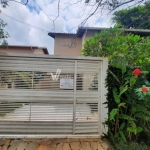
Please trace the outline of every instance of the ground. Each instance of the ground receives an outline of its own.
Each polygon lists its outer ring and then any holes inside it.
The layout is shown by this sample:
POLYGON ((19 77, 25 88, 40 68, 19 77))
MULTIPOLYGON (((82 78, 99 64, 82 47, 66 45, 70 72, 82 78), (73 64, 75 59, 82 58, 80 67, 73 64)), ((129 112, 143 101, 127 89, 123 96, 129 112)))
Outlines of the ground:
POLYGON ((6 140, 0 140, 0 150, 106 150, 109 148, 111 148, 110 143, 106 141, 102 141, 101 139, 47 139, 41 140, 31 139, 13 140, 8 139, 6 140))

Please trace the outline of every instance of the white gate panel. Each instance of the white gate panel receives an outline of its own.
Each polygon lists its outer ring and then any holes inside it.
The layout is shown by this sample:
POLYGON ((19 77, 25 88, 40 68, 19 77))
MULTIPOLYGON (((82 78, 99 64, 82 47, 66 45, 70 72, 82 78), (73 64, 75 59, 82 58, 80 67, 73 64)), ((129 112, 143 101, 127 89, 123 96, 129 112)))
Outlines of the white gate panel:
POLYGON ((93 134, 93 135, 97 134, 101 135, 103 131, 102 124, 104 120, 104 116, 106 117, 107 110, 102 107, 102 104, 105 100, 106 91, 103 82, 106 75, 107 63, 107 59, 87 57, 69 57, 33 55, 7 54, 0 52, 0 133, 5 134, 77 134, 93 134), (62 88, 70 86, 66 82, 71 80, 72 88, 62 88), (63 81, 63 83, 59 81, 63 81))

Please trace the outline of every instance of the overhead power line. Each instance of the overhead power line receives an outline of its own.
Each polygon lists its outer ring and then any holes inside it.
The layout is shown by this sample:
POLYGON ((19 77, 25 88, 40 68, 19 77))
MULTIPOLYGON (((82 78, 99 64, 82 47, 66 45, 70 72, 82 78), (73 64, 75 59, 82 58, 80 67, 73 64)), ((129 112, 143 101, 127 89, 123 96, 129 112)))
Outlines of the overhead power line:
POLYGON ((0 11, 0 15, 1 14, 13 20, 26 25, 36 29, 41 30, 44 32, 49 33, 50 31, 44 29, 30 24, 17 19, 8 15, 3 13, 0 11))

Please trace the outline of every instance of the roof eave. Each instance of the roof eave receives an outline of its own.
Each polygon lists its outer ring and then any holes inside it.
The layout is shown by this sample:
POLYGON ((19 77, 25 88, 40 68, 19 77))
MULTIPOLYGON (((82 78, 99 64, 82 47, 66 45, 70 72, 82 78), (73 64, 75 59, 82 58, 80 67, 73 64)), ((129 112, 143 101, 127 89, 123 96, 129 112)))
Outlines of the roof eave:
POLYGON ((47 49, 48 48, 43 48, 44 54, 48 54, 49 56, 49 53, 47 49))
POLYGON ((49 36, 55 39, 55 34, 49 33, 48 34, 49 36))
MULTIPOLYGON (((149 36, 150 34, 150 30, 146 29, 128 29, 120 28, 120 30, 124 30, 123 31, 131 33, 140 35, 141 36, 149 36)), ((77 36, 80 37, 84 36, 82 35, 87 31, 91 31, 89 30, 94 31, 108 30, 111 28, 103 28, 89 27, 80 27, 82 28, 78 28, 77 32, 77 36)))

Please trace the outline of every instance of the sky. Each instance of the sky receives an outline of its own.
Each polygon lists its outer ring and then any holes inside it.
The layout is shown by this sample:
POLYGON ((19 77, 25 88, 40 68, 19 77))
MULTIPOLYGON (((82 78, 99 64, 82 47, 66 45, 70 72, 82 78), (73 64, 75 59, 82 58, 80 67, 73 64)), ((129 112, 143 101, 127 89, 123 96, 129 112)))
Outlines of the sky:
MULTIPOLYGON (((78 27, 87 16, 94 10, 96 6, 92 6, 92 1, 90 6, 84 3, 84 1, 80 2, 76 2, 81 0, 60 0, 59 7, 59 12, 58 9, 58 0, 29 0, 28 4, 27 5, 23 5, 19 3, 11 1, 7 7, 5 9, 0 6, 1 8, 0 9, 2 13, 0 13, 0 17, 7 25, 4 30, 9 33, 9 37, 7 40, 9 45, 23 45, 43 47, 47 47, 50 54, 53 54, 54 46, 54 39, 49 36, 48 37, 48 32, 67 32, 76 33, 76 31, 78 27), (74 5, 71 4, 76 3, 78 3, 74 5)), ((113 26, 111 19, 112 15, 113 14, 108 14, 108 10, 106 9, 99 9, 96 14, 91 17, 84 25, 84 26, 91 27, 108 27, 113 26)), ((24 2, 27 0, 23 0, 24 2)))

